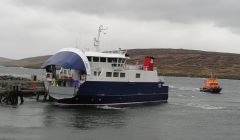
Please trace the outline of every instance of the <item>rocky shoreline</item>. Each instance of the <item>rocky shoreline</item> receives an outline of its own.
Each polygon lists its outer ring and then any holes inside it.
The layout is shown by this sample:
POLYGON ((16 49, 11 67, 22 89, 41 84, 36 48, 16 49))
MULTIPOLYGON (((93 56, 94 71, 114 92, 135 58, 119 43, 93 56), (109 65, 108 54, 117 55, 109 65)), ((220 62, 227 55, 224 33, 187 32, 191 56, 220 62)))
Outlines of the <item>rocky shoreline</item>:
POLYGON ((27 81, 31 81, 29 78, 17 77, 9 75, 2 75, 4 76, 0 76, 0 81, 3 80, 8 80, 13 81, 14 80, 27 81))

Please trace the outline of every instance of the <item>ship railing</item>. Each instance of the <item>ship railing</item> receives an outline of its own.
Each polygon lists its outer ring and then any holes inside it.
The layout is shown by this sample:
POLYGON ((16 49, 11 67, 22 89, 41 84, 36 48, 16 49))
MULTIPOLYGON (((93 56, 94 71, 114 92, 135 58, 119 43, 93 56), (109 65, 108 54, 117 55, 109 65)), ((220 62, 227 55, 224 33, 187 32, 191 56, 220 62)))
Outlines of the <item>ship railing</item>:
POLYGON ((142 70, 149 71, 147 70, 154 71, 158 70, 157 69, 157 67, 153 67, 153 68, 154 69, 150 70, 149 67, 145 67, 142 65, 127 65, 126 68, 126 70, 142 70))
POLYGON ((113 67, 114 71, 122 71, 123 69, 123 67, 114 67, 114 69, 113 67))
POLYGON ((157 69, 157 67, 153 67, 151 68, 148 66, 143 66, 143 69, 146 71, 156 71, 157 69))
POLYGON ((143 65, 127 65, 126 68, 126 70, 143 70, 143 65))
POLYGON ((116 50, 112 51, 106 51, 102 53, 104 53, 117 54, 125 55, 127 52, 127 50, 116 50))

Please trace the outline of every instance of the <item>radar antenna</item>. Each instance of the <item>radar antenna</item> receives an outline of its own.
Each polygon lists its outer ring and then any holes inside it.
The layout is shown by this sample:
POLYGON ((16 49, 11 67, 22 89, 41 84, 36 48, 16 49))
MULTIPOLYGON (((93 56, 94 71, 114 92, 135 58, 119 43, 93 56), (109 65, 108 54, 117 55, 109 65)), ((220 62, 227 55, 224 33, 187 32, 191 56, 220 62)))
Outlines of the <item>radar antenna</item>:
POLYGON ((103 25, 100 25, 98 30, 98 34, 97 37, 94 38, 94 46, 98 52, 99 50, 100 52, 100 36, 102 32, 105 34, 106 34, 106 33, 102 31, 107 30, 106 26, 104 29, 103 25))

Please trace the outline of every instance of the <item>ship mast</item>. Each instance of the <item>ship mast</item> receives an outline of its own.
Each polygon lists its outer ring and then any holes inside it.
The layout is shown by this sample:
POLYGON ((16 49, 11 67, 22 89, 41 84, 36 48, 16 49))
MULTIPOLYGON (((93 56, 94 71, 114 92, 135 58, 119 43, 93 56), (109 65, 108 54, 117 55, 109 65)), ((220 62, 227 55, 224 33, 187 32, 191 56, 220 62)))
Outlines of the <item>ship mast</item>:
MULTIPOLYGON (((97 37, 94 38, 94 47, 97 49, 95 50, 99 52, 100 50, 100 36, 102 32, 102 31, 107 30, 106 26, 104 29, 103 25, 100 25, 98 31, 97 37)), ((106 34, 105 32, 104 34, 106 34)))

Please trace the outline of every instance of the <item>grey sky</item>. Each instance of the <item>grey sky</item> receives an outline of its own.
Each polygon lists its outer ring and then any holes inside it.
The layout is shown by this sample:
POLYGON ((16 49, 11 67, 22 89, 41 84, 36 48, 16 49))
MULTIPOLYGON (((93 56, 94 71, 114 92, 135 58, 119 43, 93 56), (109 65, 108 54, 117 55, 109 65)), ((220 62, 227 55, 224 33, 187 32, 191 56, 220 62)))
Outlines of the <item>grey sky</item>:
POLYGON ((5 1, 0 1, 0 57, 21 58, 48 54, 52 54, 58 50, 65 47, 73 47, 77 46, 82 49, 88 48, 92 49, 93 39, 97 33, 97 29, 100 24, 107 26, 108 30, 106 35, 102 36, 101 40, 102 50, 116 49, 120 47, 125 49, 136 48, 179 48, 212 51, 229 52, 240 53, 240 19, 237 17, 240 12, 240 1, 236 0, 40 0, 36 1, 30 0, 9 0, 5 1))

